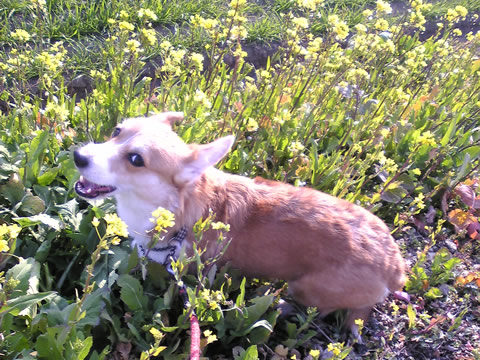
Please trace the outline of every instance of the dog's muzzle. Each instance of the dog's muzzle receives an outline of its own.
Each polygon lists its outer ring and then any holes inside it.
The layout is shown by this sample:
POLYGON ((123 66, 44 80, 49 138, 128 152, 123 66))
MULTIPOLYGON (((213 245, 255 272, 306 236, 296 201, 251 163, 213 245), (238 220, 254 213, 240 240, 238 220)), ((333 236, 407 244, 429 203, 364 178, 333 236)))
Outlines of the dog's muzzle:
MULTIPOLYGON (((81 176, 79 180, 75 183, 75 192, 82 197, 89 199, 93 199, 99 197, 99 196, 108 194, 116 190, 116 187, 108 185, 103 185, 97 184, 81 176)), ((87 168, 89 165, 89 159, 87 156, 83 155, 77 150, 74 150, 74 162, 77 168, 80 170, 87 168)))

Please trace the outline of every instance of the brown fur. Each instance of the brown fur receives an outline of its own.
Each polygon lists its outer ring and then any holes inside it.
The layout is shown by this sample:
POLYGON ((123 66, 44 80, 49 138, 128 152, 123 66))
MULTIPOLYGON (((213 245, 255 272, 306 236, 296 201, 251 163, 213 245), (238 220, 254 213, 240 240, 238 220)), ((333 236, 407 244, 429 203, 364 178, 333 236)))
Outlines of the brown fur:
MULTIPOLYGON (((367 320, 372 306, 384 300, 387 291, 401 290, 405 282, 404 271, 405 266, 398 247, 389 233, 387 226, 376 216, 356 205, 309 188, 299 188, 286 184, 258 178, 254 180, 239 176, 224 174, 218 182, 218 171, 207 171, 197 183, 180 191, 185 201, 183 219, 198 219, 201 211, 205 217, 210 209, 217 215, 217 220, 230 224, 231 230, 228 235, 232 240, 221 262, 229 262, 248 276, 282 279, 288 281, 290 290, 294 298, 304 305, 317 307, 320 312, 326 314, 337 309, 350 309, 346 324, 350 328, 354 328, 354 320, 358 318, 367 320)), ((206 238, 213 241, 216 235, 212 232, 206 238)), ((213 256, 213 246, 207 254, 213 256)))

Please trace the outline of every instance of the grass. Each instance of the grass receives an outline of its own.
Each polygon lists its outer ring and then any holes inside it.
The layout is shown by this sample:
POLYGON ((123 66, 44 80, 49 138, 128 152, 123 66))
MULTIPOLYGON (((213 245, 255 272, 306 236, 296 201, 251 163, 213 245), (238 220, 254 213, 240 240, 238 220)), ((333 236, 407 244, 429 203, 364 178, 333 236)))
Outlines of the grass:
MULTIPOLYGON (((414 17, 362 12, 377 6, 374 2, 348 1, 327 2, 316 11, 290 0, 248 2, 198 1, 49 1, 45 2, 0 1, 0 15, 5 26, 0 31, 0 110, 0 284, 0 353, 3 358, 93 359, 134 358, 185 358, 188 351, 188 317, 177 297, 175 285, 160 266, 138 258, 116 217, 114 203, 109 200, 90 205, 76 197, 72 188, 78 176, 69 153, 85 141, 103 141, 121 118, 166 110, 184 111, 187 119, 176 129, 187 142, 209 142, 225 134, 235 134, 237 143, 221 167, 226 171, 284 181, 300 186, 310 186, 361 205, 374 212, 389 224, 409 265, 409 279, 403 292, 381 304, 363 330, 364 345, 354 343, 340 329, 341 312, 322 322, 315 309, 298 308, 293 316, 281 317, 274 305, 288 296, 286 283, 244 278, 233 269, 215 267, 213 259, 181 258, 173 268, 187 285, 190 300, 200 318, 203 356, 240 359, 283 358, 478 358, 480 347, 478 313, 480 298, 478 197, 480 138, 478 128, 479 100, 480 36, 456 33, 461 18, 433 20, 445 24, 428 39, 420 39, 424 17, 446 15, 449 6, 461 5, 476 11, 476 2, 437 2, 434 8, 418 4, 414 17), (278 49, 268 60, 257 56, 268 52, 271 41, 278 49), (197 272, 186 274, 186 263, 196 262, 197 272), (81 90, 72 91, 71 80, 75 78, 81 90), (263 63, 254 69, 251 62, 263 63)), ((194 229, 198 239, 212 223, 214 217, 200 220, 194 229)))

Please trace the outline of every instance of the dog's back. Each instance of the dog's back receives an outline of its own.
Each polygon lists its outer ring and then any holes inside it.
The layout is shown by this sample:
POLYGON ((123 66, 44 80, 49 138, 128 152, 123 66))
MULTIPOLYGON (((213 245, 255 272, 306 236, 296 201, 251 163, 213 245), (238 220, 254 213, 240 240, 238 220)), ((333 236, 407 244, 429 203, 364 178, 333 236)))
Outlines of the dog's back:
POLYGON ((357 317, 366 320, 373 305, 383 301, 388 292, 401 289, 405 281, 403 258, 386 225, 377 217, 361 207, 309 188, 299 188, 283 183, 258 178, 254 180, 239 176, 226 174, 213 169, 207 172, 188 197, 197 197, 199 203, 203 203, 205 211, 212 210, 217 215, 217 219, 229 224, 231 228, 229 235, 232 240, 222 261, 228 261, 248 275, 253 276, 283 279, 289 281, 289 288, 294 298, 305 305, 316 307, 325 314, 336 309, 351 309, 346 325, 354 330, 354 321, 357 317))

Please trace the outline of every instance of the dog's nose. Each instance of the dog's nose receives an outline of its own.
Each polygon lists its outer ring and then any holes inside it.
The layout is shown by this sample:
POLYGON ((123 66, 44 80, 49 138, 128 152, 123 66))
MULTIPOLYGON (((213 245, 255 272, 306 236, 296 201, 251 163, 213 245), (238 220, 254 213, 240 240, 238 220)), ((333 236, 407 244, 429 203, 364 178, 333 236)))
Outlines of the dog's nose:
POLYGON ((77 150, 75 150, 74 153, 74 161, 75 165, 79 168, 84 168, 88 166, 89 162, 88 157, 85 156, 80 154, 81 153, 77 150))

